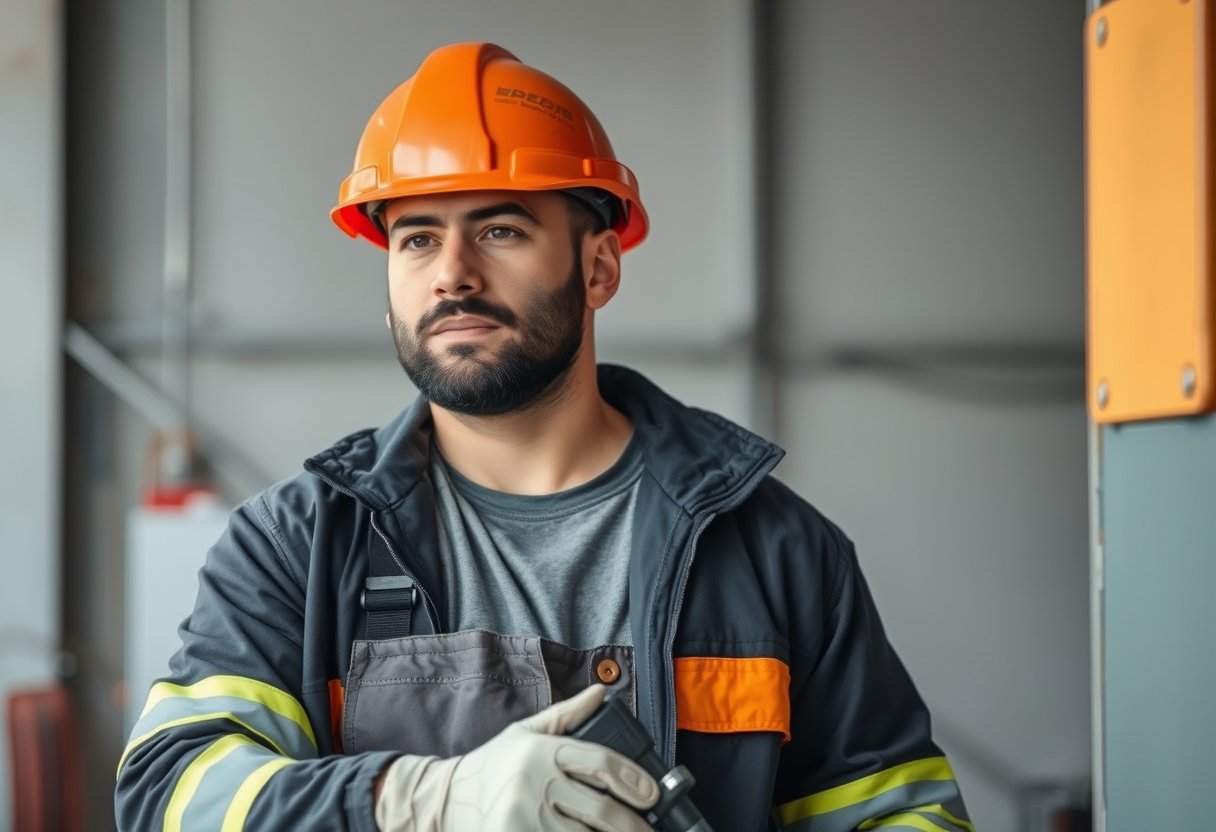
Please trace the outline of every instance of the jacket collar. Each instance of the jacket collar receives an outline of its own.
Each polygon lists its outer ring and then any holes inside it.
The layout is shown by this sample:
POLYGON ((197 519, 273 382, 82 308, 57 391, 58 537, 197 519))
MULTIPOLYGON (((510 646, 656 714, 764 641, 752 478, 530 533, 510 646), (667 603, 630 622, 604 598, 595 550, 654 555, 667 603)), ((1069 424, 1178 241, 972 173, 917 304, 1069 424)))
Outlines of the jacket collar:
MULTIPOLYGON (((682 405, 637 372, 610 364, 598 367, 598 381, 603 398, 629 417, 642 440, 647 470, 666 494, 686 511, 692 513, 716 505, 757 482, 775 466, 784 453, 779 447, 714 413, 682 405)), ((420 483, 428 480, 429 449, 432 424, 429 402, 419 396, 412 405, 380 429, 359 431, 305 462, 305 468, 340 490, 350 492, 375 511, 397 506, 420 483)))

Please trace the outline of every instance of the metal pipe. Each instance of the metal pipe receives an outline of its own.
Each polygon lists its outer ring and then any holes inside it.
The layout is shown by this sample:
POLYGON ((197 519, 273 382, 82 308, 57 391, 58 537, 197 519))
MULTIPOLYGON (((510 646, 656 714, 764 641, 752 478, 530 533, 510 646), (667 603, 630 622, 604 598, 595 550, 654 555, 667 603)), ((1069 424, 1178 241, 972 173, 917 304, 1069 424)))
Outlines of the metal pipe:
MULTIPOLYGON (((64 351, 113 394, 150 422, 155 428, 163 430, 182 424, 185 418, 184 408, 169 398, 108 350, 77 323, 69 322, 65 325, 64 351)), ((273 482, 273 478, 251 465, 216 436, 196 427, 196 433, 200 450, 218 474, 242 497, 255 494, 273 482)))
MULTIPOLYGON (((290 360, 324 358, 354 358, 392 360, 394 348, 389 335, 383 328, 356 332, 321 334, 298 330, 273 330, 226 327, 209 327, 204 329, 192 329, 189 336, 193 356, 202 353, 233 358, 252 358, 290 360)), ((666 341, 655 339, 611 337, 597 339, 597 351, 609 360, 640 359, 661 359, 704 365, 743 360, 748 355, 744 346, 751 336, 745 331, 727 333, 726 337, 712 341, 666 341)), ((145 352, 159 350, 161 343, 159 331, 150 322, 136 322, 101 325, 92 328, 99 341, 115 352, 145 352)))
POLYGON ((753 0, 751 7, 751 25, 753 156, 753 228, 754 321, 750 338, 751 378, 751 429, 780 443, 783 437, 781 363, 778 358, 782 343, 780 327, 784 319, 779 310, 776 248, 778 232, 775 224, 778 138, 775 102, 779 100, 779 73, 775 65, 779 52, 778 3, 773 0, 753 0))
MULTIPOLYGON (((189 0, 166 0, 166 114, 163 279, 161 387, 169 397, 181 404, 181 422, 175 428, 184 432, 190 429, 190 348, 189 339, 190 307, 191 138, 191 40, 189 0)), ((170 454, 172 470, 165 472, 180 479, 189 474, 188 453, 170 454)))
MULTIPOLYGON (((863 346, 842 344, 788 356, 771 355, 758 364, 751 332, 729 333, 724 339, 696 342, 609 338, 600 341, 599 352, 605 360, 626 363, 673 362, 701 368, 719 368, 747 363, 754 373, 750 380, 754 391, 766 390, 766 381, 778 377, 787 382, 848 374, 883 378, 921 393, 956 399, 1006 403, 1079 402, 1084 400, 1084 347, 1065 344, 913 342, 863 346)), ((272 331, 213 327, 190 333, 191 352, 232 359, 276 360, 325 359, 386 359, 392 348, 383 332, 320 335, 290 331, 272 331)), ((114 352, 151 352, 161 345, 154 327, 130 323, 97 327, 96 334, 101 343, 114 352)), ((752 414, 761 433, 771 410, 761 407, 752 414)))
MULTIPOLYGON (((786 372, 797 375, 800 369, 829 367, 862 371, 878 367, 935 365, 1012 370, 1050 370, 1085 373, 1085 350, 1082 344, 984 341, 911 341, 866 344, 839 343, 789 355, 776 354, 771 359, 786 372)), ((289 359, 330 355, 339 357, 384 358, 392 354, 393 346, 384 330, 328 333, 213 326, 189 331, 192 351, 234 357, 289 359)), ((755 338, 748 330, 728 331, 724 337, 697 341, 607 337, 596 340, 600 350, 647 359, 687 361, 691 363, 713 363, 750 356, 750 350, 744 346, 755 338)), ((146 352, 160 349, 159 333, 152 321, 98 324, 90 328, 97 339, 112 351, 146 352)))

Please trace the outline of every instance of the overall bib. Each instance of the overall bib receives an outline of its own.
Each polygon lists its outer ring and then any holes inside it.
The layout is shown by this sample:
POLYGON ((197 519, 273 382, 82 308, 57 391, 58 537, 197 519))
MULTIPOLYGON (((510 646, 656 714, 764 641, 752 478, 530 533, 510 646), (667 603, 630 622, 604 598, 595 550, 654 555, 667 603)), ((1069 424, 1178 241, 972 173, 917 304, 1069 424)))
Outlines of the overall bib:
POLYGON ((570 697, 593 684, 605 684, 637 714, 633 648, 616 644, 579 650, 538 636, 505 635, 477 629, 448 633, 412 635, 418 620, 413 613, 418 593, 412 579, 404 576, 384 541, 373 531, 369 536, 369 571, 364 598, 369 638, 353 641, 341 728, 342 745, 346 753, 389 750, 418 755, 456 756, 477 748, 510 724, 570 697))

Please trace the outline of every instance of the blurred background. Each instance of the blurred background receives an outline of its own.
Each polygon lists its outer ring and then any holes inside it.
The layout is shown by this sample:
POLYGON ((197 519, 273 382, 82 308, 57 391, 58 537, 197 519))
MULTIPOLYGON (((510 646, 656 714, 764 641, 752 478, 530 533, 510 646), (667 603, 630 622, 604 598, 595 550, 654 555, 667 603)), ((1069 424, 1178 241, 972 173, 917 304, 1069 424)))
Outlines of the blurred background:
POLYGON ((340 234, 327 217, 369 113, 438 44, 493 40, 570 86, 603 121, 619 156, 639 176, 652 236, 624 261, 623 289, 597 321, 602 360, 633 365, 684 401, 717 411, 775 440, 790 452, 776 472, 853 537, 891 638, 928 703, 979 830, 1044 830, 1050 813, 1085 806, 1090 775, 1090 679, 1084 330, 1082 2, 731 0, 445 0, 261 0, 112 0, 106 3, 6 0, 0 11, 0 418, 10 466, 1 482, 0 681, 7 695, 64 679, 76 728, 62 752, 91 830, 112 828, 112 777, 134 712, 177 639, 173 629, 189 608, 195 571, 234 502, 299 470, 302 460, 350 431, 384 422, 414 397, 384 329, 383 252, 340 234), (206 476, 175 482, 176 430, 189 427, 206 476), (216 499, 158 512, 148 505, 182 485, 214 488, 216 499))

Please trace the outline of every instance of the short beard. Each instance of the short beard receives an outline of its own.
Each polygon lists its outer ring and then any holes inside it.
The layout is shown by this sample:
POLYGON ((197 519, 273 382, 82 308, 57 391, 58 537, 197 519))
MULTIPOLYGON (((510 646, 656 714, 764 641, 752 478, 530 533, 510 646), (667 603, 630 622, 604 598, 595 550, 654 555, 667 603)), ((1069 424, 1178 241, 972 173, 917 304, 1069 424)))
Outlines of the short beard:
POLYGON ((443 300, 420 319, 413 332, 389 310, 389 315, 400 364, 421 394, 434 404, 446 410, 470 416, 494 416, 529 409, 559 397, 582 344, 586 290, 578 257, 565 284, 551 294, 535 293, 529 297, 521 315, 476 296, 457 301, 443 300), (508 341, 496 356, 483 356, 487 349, 479 344, 458 344, 447 347, 447 354, 460 362, 455 366, 445 367, 436 355, 422 345, 423 334, 441 319, 460 313, 477 315, 517 329, 518 338, 508 341))

